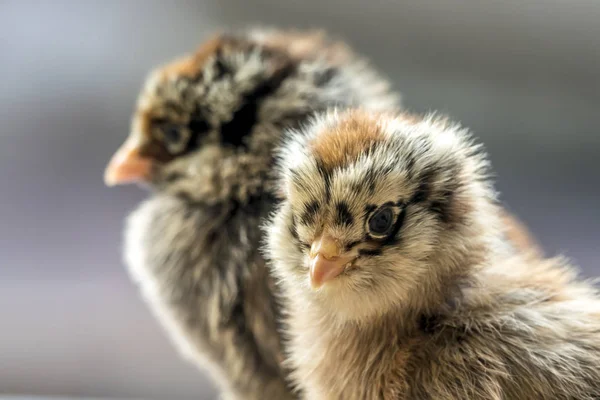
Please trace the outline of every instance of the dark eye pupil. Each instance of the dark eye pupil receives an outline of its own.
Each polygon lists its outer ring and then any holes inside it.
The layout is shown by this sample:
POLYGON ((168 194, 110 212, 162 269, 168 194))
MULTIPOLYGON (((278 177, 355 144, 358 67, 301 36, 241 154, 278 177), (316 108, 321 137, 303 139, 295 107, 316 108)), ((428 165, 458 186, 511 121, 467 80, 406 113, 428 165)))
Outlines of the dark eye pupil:
POLYGON ((376 212, 372 216, 369 221, 369 228, 372 233, 381 235, 387 233, 391 227, 393 222, 393 211, 389 208, 385 208, 376 212))
POLYGON ((177 143, 180 139, 181 135, 179 130, 176 126, 170 125, 165 127, 163 131, 165 139, 169 142, 173 143, 177 143))

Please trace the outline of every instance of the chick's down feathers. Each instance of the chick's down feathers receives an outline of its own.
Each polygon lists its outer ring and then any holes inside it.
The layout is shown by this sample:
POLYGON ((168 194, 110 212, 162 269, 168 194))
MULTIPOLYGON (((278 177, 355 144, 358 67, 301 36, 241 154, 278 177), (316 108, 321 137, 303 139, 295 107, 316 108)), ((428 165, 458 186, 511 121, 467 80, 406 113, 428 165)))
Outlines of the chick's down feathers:
POLYGON ((540 254, 523 252, 506 235, 506 222, 489 177, 489 160, 465 129, 443 117, 347 110, 325 113, 289 135, 278 160, 279 188, 284 198, 267 224, 266 252, 283 295, 289 342, 286 352, 293 382, 310 399, 513 399, 600 399, 600 302, 595 287, 578 279, 574 270, 565 260, 543 258, 540 254))
POLYGON ((389 89, 387 82, 364 61, 342 43, 331 40, 321 33, 268 30, 255 30, 236 34, 220 34, 205 43, 195 52, 153 71, 145 82, 133 116, 130 135, 108 166, 104 180, 111 185, 143 181, 151 190, 151 196, 128 217, 125 238, 125 258, 130 272, 150 306, 183 355, 200 367, 209 371, 226 397, 241 399, 285 399, 294 397, 287 384, 285 370, 282 366, 282 339, 279 334, 279 309, 276 290, 260 253, 261 219, 271 211, 276 200, 271 177, 273 151, 285 129, 301 125, 313 112, 333 107, 361 106, 373 111, 398 108, 398 99, 389 89))

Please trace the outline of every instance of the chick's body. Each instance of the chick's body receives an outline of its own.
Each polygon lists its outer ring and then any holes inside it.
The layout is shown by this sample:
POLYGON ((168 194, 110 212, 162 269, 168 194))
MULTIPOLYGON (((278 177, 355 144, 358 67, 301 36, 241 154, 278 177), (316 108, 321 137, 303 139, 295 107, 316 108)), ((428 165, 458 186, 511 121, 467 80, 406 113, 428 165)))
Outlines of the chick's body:
POLYGON ((465 131, 447 120, 433 117, 395 116, 352 111, 326 114, 292 135, 283 149, 280 162, 281 188, 286 197, 269 223, 267 252, 283 292, 290 340, 287 363, 292 367, 294 383, 311 399, 594 399, 600 397, 600 302, 593 286, 577 280, 572 268, 564 261, 521 252, 510 243, 505 231, 502 213, 487 177, 487 160, 465 131))
POLYGON ((281 339, 278 332, 278 308, 274 287, 260 252, 260 220, 270 212, 275 201, 269 177, 272 168, 273 150, 285 128, 298 125, 311 113, 334 105, 341 106, 361 105, 372 110, 392 109, 398 105, 396 96, 388 92, 388 85, 367 65, 342 44, 326 40, 321 34, 269 31, 255 31, 242 35, 220 35, 204 44, 196 53, 155 71, 149 78, 140 97, 132 125, 132 133, 107 170, 107 183, 119 183, 142 179, 149 182, 154 193, 128 218, 125 239, 125 257, 131 273, 154 311, 182 352, 197 365, 210 371, 227 397, 250 399, 292 399, 281 363, 281 339))

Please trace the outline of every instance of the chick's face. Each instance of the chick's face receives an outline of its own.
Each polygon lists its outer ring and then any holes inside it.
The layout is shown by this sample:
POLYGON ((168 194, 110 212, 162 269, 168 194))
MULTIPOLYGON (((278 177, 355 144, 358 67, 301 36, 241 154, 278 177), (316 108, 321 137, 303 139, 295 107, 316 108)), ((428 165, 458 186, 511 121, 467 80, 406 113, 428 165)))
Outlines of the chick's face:
POLYGON ((270 140, 268 127, 261 130, 263 137, 258 134, 254 135, 257 126, 269 123, 269 115, 261 109, 263 102, 278 89, 291 72, 291 64, 284 53, 268 50, 249 41, 231 37, 219 36, 207 42, 195 53, 156 70, 148 78, 138 101, 131 125, 131 134, 110 162, 105 174, 105 183, 112 185, 143 181, 155 184, 164 184, 185 172, 185 162, 180 161, 199 155, 201 151, 207 153, 199 156, 210 160, 241 152, 256 152, 258 148, 264 150, 264 142, 270 140), (184 167, 173 168, 173 161, 177 162, 184 167))
MULTIPOLYGON (((444 132, 443 123, 430 120, 414 121, 373 116, 359 112, 331 114, 316 122, 295 138, 283 151, 281 161, 285 201, 274 218, 269 237, 269 250, 274 261, 275 273, 298 294, 308 294, 311 299, 343 316, 355 318, 386 312, 391 307, 409 304, 420 297, 429 296, 461 261, 462 252, 476 233, 471 211, 478 185, 462 179, 471 171, 478 180, 478 171, 482 166, 476 155, 469 159, 474 150, 454 126, 449 132, 444 132)), ((483 188, 484 198, 489 193, 483 188)))

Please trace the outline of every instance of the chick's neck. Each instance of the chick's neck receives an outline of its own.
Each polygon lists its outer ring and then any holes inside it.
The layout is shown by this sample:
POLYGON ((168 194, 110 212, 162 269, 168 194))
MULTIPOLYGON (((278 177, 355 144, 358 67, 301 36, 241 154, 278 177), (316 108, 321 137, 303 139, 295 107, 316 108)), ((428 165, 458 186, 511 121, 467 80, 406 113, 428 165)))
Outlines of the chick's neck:
POLYGON ((273 158, 267 153, 248 152, 216 146, 207 146, 197 152, 173 161, 162 168, 157 177, 155 184, 157 192, 184 198, 192 202, 208 205, 215 205, 226 202, 248 203, 253 199, 266 193, 270 184, 268 173, 273 158))

